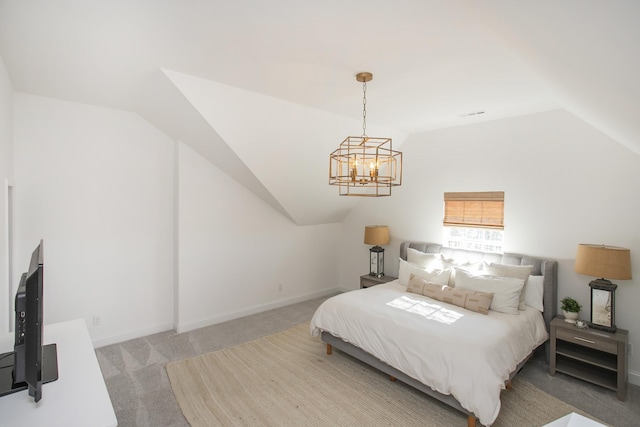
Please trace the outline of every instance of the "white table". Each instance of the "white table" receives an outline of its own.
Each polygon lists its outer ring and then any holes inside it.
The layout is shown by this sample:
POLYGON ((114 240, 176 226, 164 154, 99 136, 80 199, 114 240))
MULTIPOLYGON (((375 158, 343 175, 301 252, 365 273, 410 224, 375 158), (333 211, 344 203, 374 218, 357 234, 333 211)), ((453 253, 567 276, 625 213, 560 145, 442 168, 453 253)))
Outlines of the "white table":
MULTIPOLYGON (((42 385, 42 399, 36 404, 26 390, 0 397, 0 424, 4 427, 21 426, 112 427, 117 426, 117 420, 84 320, 73 320, 44 326, 43 344, 57 343, 58 371, 59 377, 56 381, 42 385)), ((0 352, 13 351, 13 334, 4 334, 0 339, 0 352)))

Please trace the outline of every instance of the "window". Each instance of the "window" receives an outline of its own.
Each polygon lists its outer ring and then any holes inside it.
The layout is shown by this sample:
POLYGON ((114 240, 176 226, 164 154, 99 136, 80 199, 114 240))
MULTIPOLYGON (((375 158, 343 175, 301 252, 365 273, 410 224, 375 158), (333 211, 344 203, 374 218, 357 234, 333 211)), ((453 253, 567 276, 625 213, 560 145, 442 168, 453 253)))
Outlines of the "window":
POLYGON ((446 192, 444 196, 443 245, 448 247, 475 250, 489 252, 503 252, 504 223, 504 192, 446 192))

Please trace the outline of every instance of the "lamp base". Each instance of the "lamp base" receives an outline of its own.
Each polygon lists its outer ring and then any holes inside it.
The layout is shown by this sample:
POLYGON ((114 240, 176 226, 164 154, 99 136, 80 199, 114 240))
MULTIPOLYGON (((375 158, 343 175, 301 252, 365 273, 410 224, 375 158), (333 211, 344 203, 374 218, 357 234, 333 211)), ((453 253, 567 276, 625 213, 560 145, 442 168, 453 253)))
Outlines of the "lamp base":
POLYGON ((615 324, 615 292, 617 285, 608 280, 603 278, 594 280, 589 283, 591 290, 591 318, 589 324, 590 328, 604 331, 612 333, 616 332, 617 328, 615 324))
POLYGON ((370 271, 369 275, 379 278, 384 276, 384 249, 380 246, 375 246, 370 249, 370 271))

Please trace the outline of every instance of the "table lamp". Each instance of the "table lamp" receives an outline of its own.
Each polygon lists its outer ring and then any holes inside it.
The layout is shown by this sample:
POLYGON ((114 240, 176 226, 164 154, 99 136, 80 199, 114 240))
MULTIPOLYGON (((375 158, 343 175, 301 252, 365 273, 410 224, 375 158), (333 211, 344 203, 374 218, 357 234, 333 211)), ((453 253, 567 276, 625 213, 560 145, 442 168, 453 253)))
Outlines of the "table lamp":
POLYGON ((610 332, 616 332, 615 317, 615 292, 617 285, 606 279, 628 280, 632 278, 631 273, 630 250, 623 248, 611 246, 587 244, 579 244, 574 269, 577 273, 600 278, 590 282, 591 294, 591 318, 590 327, 610 332))
POLYGON ((380 277, 384 276, 384 249, 379 245, 384 245, 388 244, 390 239, 389 230, 387 226, 374 225, 365 227, 364 243, 370 245, 375 245, 370 250, 370 275, 380 278, 380 277))

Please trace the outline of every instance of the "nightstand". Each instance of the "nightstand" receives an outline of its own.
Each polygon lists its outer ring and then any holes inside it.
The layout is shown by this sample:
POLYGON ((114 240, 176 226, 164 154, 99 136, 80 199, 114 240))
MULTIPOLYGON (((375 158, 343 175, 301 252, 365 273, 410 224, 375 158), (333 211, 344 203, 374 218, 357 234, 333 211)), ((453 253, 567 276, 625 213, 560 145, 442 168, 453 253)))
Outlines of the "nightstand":
POLYGON ((624 400, 627 387, 627 354, 628 330, 619 329, 614 333, 606 332, 588 328, 580 329, 574 325, 564 321, 563 316, 558 316, 550 322, 550 374, 554 376, 556 372, 561 372, 615 391, 619 400, 624 400))
POLYGON ((389 276, 386 275, 379 278, 368 274, 360 276, 360 288, 366 288, 377 285, 389 282, 397 279, 397 277, 389 276))

